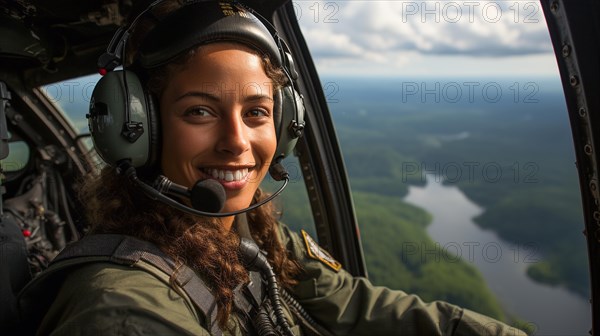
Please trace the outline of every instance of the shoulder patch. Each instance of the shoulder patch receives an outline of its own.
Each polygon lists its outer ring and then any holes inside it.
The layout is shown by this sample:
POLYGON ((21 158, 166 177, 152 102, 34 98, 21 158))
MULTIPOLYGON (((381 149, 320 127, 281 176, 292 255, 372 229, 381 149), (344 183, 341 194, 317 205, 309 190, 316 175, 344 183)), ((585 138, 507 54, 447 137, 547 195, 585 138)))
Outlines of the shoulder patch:
POLYGON ((306 247, 309 257, 319 261, 326 265, 335 271, 339 271, 342 267, 341 263, 337 261, 326 251, 319 246, 305 230, 301 230, 306 247))

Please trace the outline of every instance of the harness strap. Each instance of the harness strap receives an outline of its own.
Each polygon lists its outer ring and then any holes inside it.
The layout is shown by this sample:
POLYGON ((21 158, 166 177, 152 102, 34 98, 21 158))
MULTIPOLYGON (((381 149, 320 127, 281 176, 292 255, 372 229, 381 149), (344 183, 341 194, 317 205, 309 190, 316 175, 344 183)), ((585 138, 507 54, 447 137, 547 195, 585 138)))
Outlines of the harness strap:
POLYGON ((51 266, 76 258, 87 257, 108 257, 108 261, 129 266, 135 266, 140 260, 149 263, 168 275, 174 275, 173 280, 202 312, 206 318, 209 329, 212 335, 223 335, 216 321, 217 310, 215 298, 199 276, 191 269, 184 265, 176 266, 173 260, 153 244, 130 236, 114 234, 97 234, 87 236, 76 242, 68 245, 52 262, 51 266))

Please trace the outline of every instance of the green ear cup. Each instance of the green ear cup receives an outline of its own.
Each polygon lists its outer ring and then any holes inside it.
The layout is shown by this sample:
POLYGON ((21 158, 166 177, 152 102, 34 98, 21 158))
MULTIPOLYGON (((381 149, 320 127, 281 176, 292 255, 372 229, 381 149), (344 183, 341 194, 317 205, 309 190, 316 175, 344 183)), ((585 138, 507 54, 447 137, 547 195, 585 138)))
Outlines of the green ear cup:
POLYGON ((278 141, 276 151, 273 159, 273 163, 276 163, 288 155, 292 152, 302 131, 304 123, 304 113, 305 109, 302 97, 294 90, 289 86, 282 88, 278 94, 282 96, 281 103, 281 120, 276 127, 277 137, 278 141))
POLYGON ((96 150, 102 159, 110 165, 114 166, 123 159, 129 159, 134 167, 141 167, 149 163, 152 155, 151 141, 152 133, 151 125, 152 118, 148 116, 153 112, 139 79, 133 72, 126 70, 109 72, 98 82, 93 92, 90 102, 90 112, 88 116, 89 127, 96 150), (135 125, 128 133, 123 131, 129 125, 135 125), (125 89, 125 80, 127 84, 127 89, 125 89))

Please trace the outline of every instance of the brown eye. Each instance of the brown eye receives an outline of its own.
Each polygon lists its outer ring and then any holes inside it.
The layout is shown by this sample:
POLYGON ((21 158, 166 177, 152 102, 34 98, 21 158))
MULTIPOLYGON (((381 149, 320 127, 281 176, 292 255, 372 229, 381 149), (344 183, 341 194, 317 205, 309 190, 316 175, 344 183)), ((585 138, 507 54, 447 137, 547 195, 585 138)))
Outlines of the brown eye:
POLYGON ((201 107, 192 107, 194 108, 187 109, 184 113, 185 116, 198 117, 203 117, 212 115, 210 111, 208 109, 201 107))
POLYGON ((269 117, 270 115, 270 114, 267 110, 260 108, 254 108, 245 113, 245 117, 269 117))

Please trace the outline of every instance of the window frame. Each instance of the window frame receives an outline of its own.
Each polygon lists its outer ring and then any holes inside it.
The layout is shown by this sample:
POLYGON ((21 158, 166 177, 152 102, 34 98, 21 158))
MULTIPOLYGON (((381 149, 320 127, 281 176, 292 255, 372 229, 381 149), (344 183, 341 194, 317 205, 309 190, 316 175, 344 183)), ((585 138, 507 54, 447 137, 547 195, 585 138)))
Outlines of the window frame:
POLYGON ((600 55, 599 45, 600 41, 600 4, 590 0, 575 1, 551 0, 540 0, 547 23, 559 68, 573 136, 582 201, 588 252, 592 298, 592 333, 600 331, 600 259, 596 256, 600 255, 600 193, 598 189, 599 160, 598 153, 594 148, 600 148, 600 121, 597 117, 600 106, 600 70, 598 62, 600 55))

